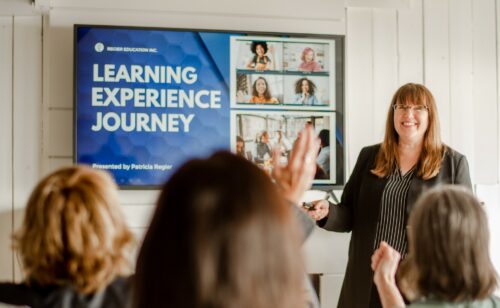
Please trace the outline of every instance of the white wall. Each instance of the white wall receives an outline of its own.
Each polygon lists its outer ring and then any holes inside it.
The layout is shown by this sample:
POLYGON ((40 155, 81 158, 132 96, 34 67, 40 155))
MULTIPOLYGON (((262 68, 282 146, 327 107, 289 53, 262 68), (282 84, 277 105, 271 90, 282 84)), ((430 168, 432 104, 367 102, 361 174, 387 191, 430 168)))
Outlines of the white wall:
POLYGON ((496 15, 495 0, 437 0, 413 0, 411 9, 380 9, 348 8, 347 13, 347 82, 348 140, 350 140, 349 161, 353 162, 362 146, 380 141, 383 135, 385 115, 392 95, 400 85, 410 81, 426 83, 435 96, 440 114, 442 135, 445 142, 467 155, 472 171, 473 182, 477 184, 493 184, 498 182, 499 166, 498 159, 499 133, 497 125, 498 115, 498 99, 496 15), (355 127, 360 123, 369 128, 366 132, 355 127))
POLYGON ((0 245, 0 278, 5 279, 11 279, 15 278, 14 266, 17 262, 10 250, 10 238, 13 226, 22 219, 22 210, 32 188, 40 177, 41 163, 42 111, 42 80, 41 76, 42 50, 42 25, 40 16, 17 16, 15 17, 0 17, 0 62, 1 66, 0 75, 0 142, 1 146, 0 161, 1 170, 0 175, 0 245))
MULTIPOLYGON (((366 145, 376 143, 382 139, 386 112, 392 95, 400 85, 410 81, 425 83, 435 95, 439 110, 444 141, 468 156, 474 184, 480 185, 478 191, 491 194, 491 189, 481 189, 482 185, 497 185, 500 171, 499 161, 498 94, 499 90, 498 31, 495 21, 499 13, 494 0, 435 0, 377 1, 376 8, 371 7, 374 1, 350 0, 348 9, 343 9, 343 1, 309 1, 309 6, 303 6, 303 1, 273 1, 264 12, 238 1, 220 0, 207 2, 199 0, 183 1, 114 1, 52 0, 43 27, 43 54, 41 48, 41 17, 0 17, 0 145, 0 244, 2 248, 8 247, 6 230, 11 229, 8 222, 12 220, 12 208, 22 207, 29 191, 41 175, 72 161, 72 137, 73 23, 242 30, 336 34, 346 34, 346 104, 348 152, 346 162, 350 171, 361 148, 366 145), (31 63, 25 59, 33 59, 39 62, 31 63), (43 97, 41 92, 43 75, 43 97)), ((348 234, 334 234, 318 229, 305 246, 309 271, 323 273, 321 293, 324 307, 335 307, 347 257, 348 234)), ((122 191, 121 198, 129 224, 139 238, 147 225, 157 192, 148 191, 122 191)), ((12 254, 0 248, 0 278, 12 277, 12 254)), ((498 204, 487 203, 488 210, 498 213, 498 204)))
POLYGON ((13 23, 13 17, 0 17, 0 68, 0 107, 0 172, 0 242, 3 246, 0 250, 0 279, 12 279, 13 273, 12 264, 13 256, 10 250, 5 248, 9 242, 9 237, 12 230, 12 213, 13 209, 12 186, 12 144, 13 140, 12 131, 12 50, 13 35, 12 33, 13 23))

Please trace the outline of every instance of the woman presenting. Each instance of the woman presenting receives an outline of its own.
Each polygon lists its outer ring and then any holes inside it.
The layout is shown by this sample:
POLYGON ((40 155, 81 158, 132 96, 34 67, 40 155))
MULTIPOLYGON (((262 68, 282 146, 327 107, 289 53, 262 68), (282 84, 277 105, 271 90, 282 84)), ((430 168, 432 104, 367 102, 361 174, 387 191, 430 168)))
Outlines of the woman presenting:
POLYGON ((314 208, 309 213, 311 217, 317 220, 319 225, 327 230, 341 232, 352 232, 347 268, 339 300, 338 307, 381 307, 380 299, 373 281, 373 273, 370 267, 372 254, 378 248, 380 241, 385 241, 404 257, 407 253, 407 241, 406 226, 408 216, 418 197, 427 189, 442 184, 459 184, 471 189, 471 184, 467 161, 465 157, 442 143, 440 136, 438 115, 434 98, 428 89, 422 85, 409 83, 398 89, 393 98, 387 116, 385 137, 383 143, 363 148, 360 153, 352 174, 344 189, 340 204, 335 205, 323 200, 315 203, 314 208))

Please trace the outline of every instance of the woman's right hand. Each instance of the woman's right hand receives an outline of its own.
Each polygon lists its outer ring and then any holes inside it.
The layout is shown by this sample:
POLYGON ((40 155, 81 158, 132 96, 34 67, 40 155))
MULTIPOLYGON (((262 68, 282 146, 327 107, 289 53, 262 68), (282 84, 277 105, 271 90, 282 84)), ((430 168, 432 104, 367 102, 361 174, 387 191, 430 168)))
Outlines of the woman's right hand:
POLYGON ((374 273, 374 281, 377 286, 384 283, 395 283, 395 277, 396 273, 399 263, 401 257, 399 253, 384 241, 382 241, 377 249, 372 256, 371 261, 371 266, 374 273))
POLYGON ((311 209, 307 210, 307 214, 313 219, 317 221, 318 221, 326 217, 329 213, 329 202, 326 200, 318 200, 312 202, 313 206, 311 209))
POLYGON ((384 241, 382 241, 379 247, 372 256, 371 261, 371 267, 374 272, 374 282, 377 288, 383 308, 392 307, 390 308, 405 307, 405 304, 402 296, 398 289, 395 278, 397 269, 401 258, 399 252, 394 249, 384 241))

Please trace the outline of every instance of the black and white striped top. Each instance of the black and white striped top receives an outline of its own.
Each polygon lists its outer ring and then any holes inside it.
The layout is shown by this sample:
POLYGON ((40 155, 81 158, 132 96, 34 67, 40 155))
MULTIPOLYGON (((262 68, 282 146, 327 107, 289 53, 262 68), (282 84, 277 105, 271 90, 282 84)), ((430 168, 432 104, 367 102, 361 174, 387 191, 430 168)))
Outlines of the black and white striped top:
POLYGON ((381 206, 381 210, 377 227, 374 245, 374 250, 377 249, 381 241, 386 241, 392 247, 400 253, 403 258, 407 255, 407 237, 405 221, 406 200, 411 181, 414 173, 415 167, 403 175, 397 166, 390 176, 382 194, 381 206))

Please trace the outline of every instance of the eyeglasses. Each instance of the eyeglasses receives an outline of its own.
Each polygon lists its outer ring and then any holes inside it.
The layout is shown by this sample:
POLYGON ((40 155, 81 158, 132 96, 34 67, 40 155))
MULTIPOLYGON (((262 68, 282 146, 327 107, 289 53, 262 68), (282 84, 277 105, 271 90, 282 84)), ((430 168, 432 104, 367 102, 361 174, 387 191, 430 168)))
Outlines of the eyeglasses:
POLYGON ((395 111, 404 112, 411 111, 418 114, 424 112, 428 110, 428 107, 424 105, 414 105, 398 104, 394 104, 393 107, 395 111))

